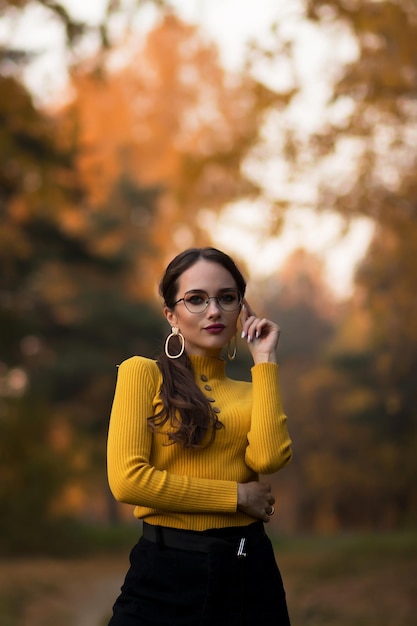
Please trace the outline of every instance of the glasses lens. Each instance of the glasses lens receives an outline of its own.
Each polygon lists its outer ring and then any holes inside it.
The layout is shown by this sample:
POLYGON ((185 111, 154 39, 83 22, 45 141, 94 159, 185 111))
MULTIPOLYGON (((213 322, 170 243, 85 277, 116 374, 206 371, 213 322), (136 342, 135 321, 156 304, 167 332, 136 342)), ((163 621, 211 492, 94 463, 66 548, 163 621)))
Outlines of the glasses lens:
POLYGON ((231 290, 221 294, 217 299, 219 305, 224 311, 228 312, 236 310, 239 308, 240 302, 241 300, 239 292, 235 290, 231 290))
MULTIPOLYGON (((184 304, 189 311, 193 313, 201 313, 205 311, 208 305, 209 300, 214 297, 209 297, 207 293, 203 291, 189 291, 184 296, 184 304)), ((217 301, 219 307, 223 310, 227 312, 235 311, 239 308, 241 301, 240 293, 236 290, 231 289, 223 292, 218 296, 213 298, 217 301)))
POLYGON ((193 291, 185 294, 184 299, 184 303, 186 307, 190 312, 195 313, 199 313, 204 311, 207 307, 208 295, 205 291, 193 291))

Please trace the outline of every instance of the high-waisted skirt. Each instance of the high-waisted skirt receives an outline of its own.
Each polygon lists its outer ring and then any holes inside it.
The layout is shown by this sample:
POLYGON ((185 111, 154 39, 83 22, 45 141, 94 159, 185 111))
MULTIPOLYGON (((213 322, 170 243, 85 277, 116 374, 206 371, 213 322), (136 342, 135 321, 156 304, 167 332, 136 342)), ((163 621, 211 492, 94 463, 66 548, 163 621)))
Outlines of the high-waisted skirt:
POLYGON ((264 624, 271 626, 290 626, 284 588, 271 543, 264 531, 263 522, 257 522, 245 527, 223 528, 200 532, 194 532, 170 529, 144 524, 144 533, 130 553, 130 567, 118 598, 113 607, 113 616, 108 626, 257 626, 264 624))

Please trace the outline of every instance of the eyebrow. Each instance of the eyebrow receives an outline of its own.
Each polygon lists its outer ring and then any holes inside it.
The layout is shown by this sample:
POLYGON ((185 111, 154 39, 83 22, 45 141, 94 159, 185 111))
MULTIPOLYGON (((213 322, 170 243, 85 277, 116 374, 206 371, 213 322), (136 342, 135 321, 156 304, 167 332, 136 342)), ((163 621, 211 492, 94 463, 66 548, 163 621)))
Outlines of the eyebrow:
MULTIPOLYGON (((239 293, 239 290, 235 287, 223 287, 225 288, 220 288, 217 293, 220 293, 230 291, 235 291, 239 293)), ((194 289, 190 289, 185 292, 186 293, 195 293, 202 292, 208 295, 208 291, 202 288, 196 288, 194 289)))

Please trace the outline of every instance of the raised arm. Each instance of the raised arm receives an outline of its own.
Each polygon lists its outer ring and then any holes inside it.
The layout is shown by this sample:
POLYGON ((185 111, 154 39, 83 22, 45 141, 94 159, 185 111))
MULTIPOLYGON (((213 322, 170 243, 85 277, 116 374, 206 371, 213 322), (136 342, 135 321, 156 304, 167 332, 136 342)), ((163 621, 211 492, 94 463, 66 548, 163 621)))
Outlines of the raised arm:
POLYGON ((292 459, 291 442, 287 428, 287 418, 283 411, 279 382, 279 368, 277 362, 276 355, 280 334, 280 328, 275 323, 265 318, 259 318, 245 299, 241 317, 242 327, 242 338, 246 339, 255 364, 252 369, 253 399, 251 426, 248 436, 248 444, 246 452, 246 463, 255 471, 261 474, 269 474, 275 472, 288 463, 292 459))

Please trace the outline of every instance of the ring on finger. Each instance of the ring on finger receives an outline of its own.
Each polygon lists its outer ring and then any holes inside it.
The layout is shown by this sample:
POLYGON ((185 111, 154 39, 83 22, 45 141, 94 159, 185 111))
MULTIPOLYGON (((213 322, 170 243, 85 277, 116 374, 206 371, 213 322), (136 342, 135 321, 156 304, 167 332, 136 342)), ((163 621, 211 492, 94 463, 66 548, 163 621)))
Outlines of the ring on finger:
POLYGON ((268 516, 272 516, 274 514, 275 510, 275 509, 272 505, 268 511, 266 511, 266 513, 268 516))

